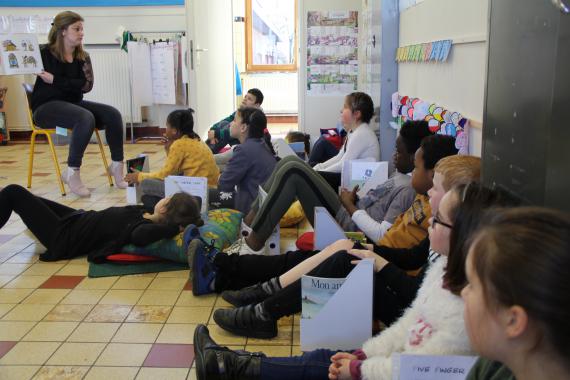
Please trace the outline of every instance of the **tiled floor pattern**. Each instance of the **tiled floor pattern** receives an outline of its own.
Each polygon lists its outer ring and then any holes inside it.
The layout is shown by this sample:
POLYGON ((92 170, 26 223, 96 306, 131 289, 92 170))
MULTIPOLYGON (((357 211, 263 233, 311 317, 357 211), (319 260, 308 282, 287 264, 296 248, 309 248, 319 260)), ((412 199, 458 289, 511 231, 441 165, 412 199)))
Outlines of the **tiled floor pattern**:
MULTIPOLYGON (((192 336, 197 323, 207 323, 214 338, 221 344, 235 348, 266 352, 271 355, 299 354, 299 321, 297 317, 280 320, 279 336, 272 340, 249 339, 233 336, 217 327, 211 318, 213 309, 230 306, 216 295, 193 297, 188 280, 189 270, 117 277, 87 278, 88 264, 85 257, 51 263, 38 262, 38 255, 43 249, 16 215, 12 215, 6 226, 0 229, 0 379, 194 379, 192 336)), ((61 197, 47 144, 38 144, 32 188, 34 193, 76 208, 99 209, 125 204, 125 191, 108 186, 96 144, 89 145, 81 171, 82 179, 92 191, 91 198, 81 199, 72 194, 61 197)), ((13 183, 26 185, 29 146, 25 144, 0 146, 0 187, 13 183)), ((127 159, 144 151, 150 157, 151 168, 158 168, 164 160, 163 149, 157 144, 125 145, 127 159)), ((282 229, 282 249, 291 248, 298 234, 298 228, 282 229)), ((56 147, 57 153, 63 169, 68 147, 56 147)), ((299 230, 307 229, 304 224, 299 230)))

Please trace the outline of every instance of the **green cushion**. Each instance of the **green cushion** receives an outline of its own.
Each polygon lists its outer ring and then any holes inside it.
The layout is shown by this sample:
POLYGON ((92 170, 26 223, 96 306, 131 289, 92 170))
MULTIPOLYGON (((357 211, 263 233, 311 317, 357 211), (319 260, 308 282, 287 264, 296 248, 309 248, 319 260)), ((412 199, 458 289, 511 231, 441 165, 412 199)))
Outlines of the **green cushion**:
MULTIPOLYGON (((243 214, 237 210, 229 209, 217 209, 209 211, 204 226, 199 228, 200 236, 209 243, 210 241, 214 240, 214 246, 219 249, 222 250, 230 245, 237 239, 243 214)), ((138 247, 131 244, 124 246, 121 253, 130 253, 134 254, 158 257, 175 262, 187 264, 186 247, 184 243, 184 234, 188 231, 184 231, 170 239, 165 239, 155 242, 143 247, 138 247)), ((194 227, 190 225, 187 230, 194 227)))

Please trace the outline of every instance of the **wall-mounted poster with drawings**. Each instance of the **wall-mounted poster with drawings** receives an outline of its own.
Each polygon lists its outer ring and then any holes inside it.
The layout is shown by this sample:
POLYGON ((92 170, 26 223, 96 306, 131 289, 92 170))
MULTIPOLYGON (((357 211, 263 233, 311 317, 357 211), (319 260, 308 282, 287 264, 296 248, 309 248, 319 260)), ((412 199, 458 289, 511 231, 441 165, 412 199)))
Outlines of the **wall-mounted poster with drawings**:
POLYGON ((345 95, 356 90, 358 81, 358 11, 309 11, 307 19, 308 38, 307 45, 307 95, 312 96, 335 95, 345 95))
POLYGON ((1 45, 0 48, 1 61, 5 75, 28 74, 35 74, 40 73, 43 69, 43 65, 36 34, 4 34, 0 36, 1 45))

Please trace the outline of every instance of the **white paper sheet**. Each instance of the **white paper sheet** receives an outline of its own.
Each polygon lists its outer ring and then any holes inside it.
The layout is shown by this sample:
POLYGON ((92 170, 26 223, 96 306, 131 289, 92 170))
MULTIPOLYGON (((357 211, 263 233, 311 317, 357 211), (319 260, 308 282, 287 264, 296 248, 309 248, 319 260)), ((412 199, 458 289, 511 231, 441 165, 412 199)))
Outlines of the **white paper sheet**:
POLYGON ((153 97, 152 74, 151 67, 150 48, 149 44, 132 41, 127 42, 129 69, 130 71, 132 87, 133 109, 140 113, 140 107, 145 106, 149 106, 153 104, 153 97))
POLYGON ((162 42, 152 43, 150 47, 152 80, 154 103, 159 104, 176 104, 175 65, 175 48, 173 43, 162 42))

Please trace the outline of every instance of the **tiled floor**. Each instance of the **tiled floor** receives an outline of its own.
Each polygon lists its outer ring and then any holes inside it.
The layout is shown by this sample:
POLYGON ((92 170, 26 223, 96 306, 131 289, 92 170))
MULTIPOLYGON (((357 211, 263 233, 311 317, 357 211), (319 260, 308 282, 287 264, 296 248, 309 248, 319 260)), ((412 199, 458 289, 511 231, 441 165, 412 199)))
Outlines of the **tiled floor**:
MULTIPOLYGON (((217 295, 194 297, 188 285, 189 270, 117 277, 87 278, 88 264, 84 257, 52 263, 38 262, 38 255, 43 249, 16 215, 12 215, 7 225, 0 229, 0 379, 194 379, 192 336, 197 323, 209 324, 212 335, 219 343, 235 348, 266 352, 271 355, 299 354, 299 318, 286 318, 280 321, 279 336, 272 340, 249 339, 233 336, 217 327, 210 317, 215 308, 230 306, 217 295)), ((32 192, 79 209, 101 209, 116 205, 125 205, 125 191, 108 186, 96 145, 89 145, 82 169, 82 177, 92 192, 91 198, 81 199, 72 194, 61 197, 47 144, 39 144, 35 160, 32 192)), ((29 146, 25 144, 0 146, 0 187, 13 183, 26 185, 29 146)), ((150 156, 151 169, 159 167, 164 159, 163 147, 153 144, 125 145, 127 159, 143 151, 150 156)), ((299 229, 282 229, 282 249, 292 248, 299 229)), ((57 153, 63 168, 68 147, 57 147, 57 153)))

